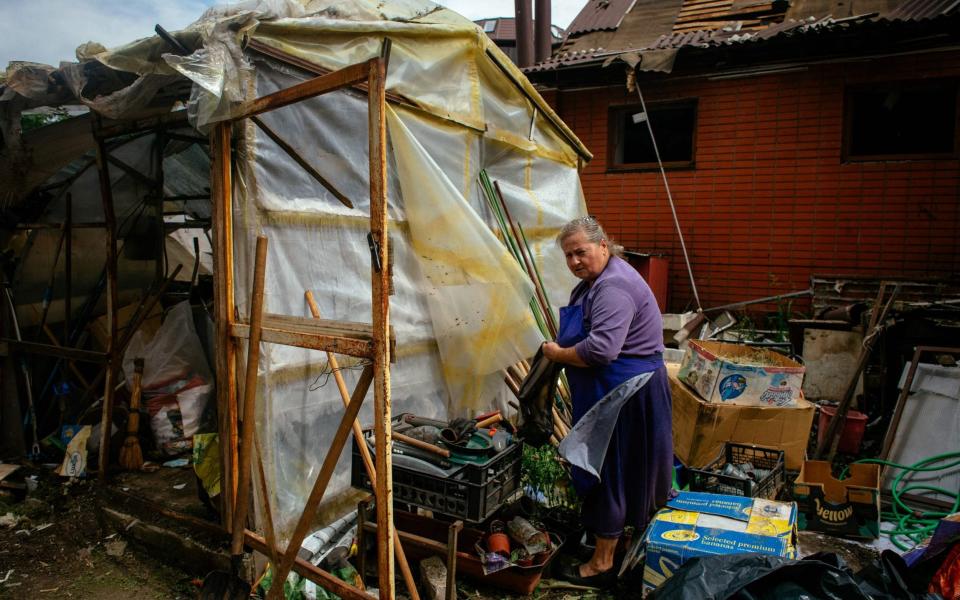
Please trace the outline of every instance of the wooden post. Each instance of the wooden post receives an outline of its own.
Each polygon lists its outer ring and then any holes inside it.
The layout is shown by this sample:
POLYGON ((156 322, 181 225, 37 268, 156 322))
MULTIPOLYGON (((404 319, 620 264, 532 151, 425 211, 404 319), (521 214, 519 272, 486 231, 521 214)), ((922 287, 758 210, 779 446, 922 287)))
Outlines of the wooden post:
POLYGON ((232 524, 232 533, 233 539, 232 552, 234 556, 242 554, 246 517, 250 499, 251 461, 253 455, 255 420, 255 410, 264 299, 265 275, 268 242, 266 237, 260 235, 257 239, 252 297, 250 308, 250 333, 248 341, 248 351, 245 375, 243 417, 243 425, 239 457, 237 497, 232 524))
POLYGON ((393 517, 392 465, 389 326, 389 293, 390 285, 388 268, 389 242, 386 205, 387 201, 385 96, 385 59, 372 59, 368 77, 370 213, 372 268, 372 302, 375 442, 377 482, 376 486, 377 542, 380 600, 395 600, 394 532, 393 517))
POLYGON ((105 222, 106 265, 107 285, 107 362, 101 418, 101 430, 99 454, 98 477, 101 483, 105 481, 110 455, 110 437, 112 426, 112 415, 117 359, 117 324, 116 320, 117 302, 117 279, 116 222, 106 149, 102 138, 97 138, 96 159, 99 175, 100 190, 105 222))
POLYGON ((458 538, 459 533, 463 526, 463 522, 458 520, 449 526, 448 531, 447 554, 447 573, 445 589, 445 600, 456 600, 456 569, 458 538))
POLYGON ((65 234, 66 238, 65 243, 66 248, 65 253, 65 284, 64 307, 64 327, 63 346, 72 346, 71 338, 72 286, 72 229, 73 225, 72 212, 73 201, 72 193, 66 193, 65 228, 65 234))
POLYGON ((210 137, 212 163, 211 172, 212 226, 214 233, 214 258, 216 342, 217 400, 219 420, 218 427, 221 446, 221 498, 223 521, 229 530, 232 526, 232 518, 235 501, 237 474, 238 422, 236 392, 236 343, 231 334, 231 328, 235 319, 233 245, 231 124, 222 123, 216 126, 210 137))

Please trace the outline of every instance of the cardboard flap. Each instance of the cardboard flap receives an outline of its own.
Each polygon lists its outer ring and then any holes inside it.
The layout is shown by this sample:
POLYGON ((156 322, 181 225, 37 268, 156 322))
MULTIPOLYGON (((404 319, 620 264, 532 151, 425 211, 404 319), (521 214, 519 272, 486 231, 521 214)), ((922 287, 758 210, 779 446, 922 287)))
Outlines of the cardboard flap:
POLYGON ((745 522, 749 522, 753 503, 753 498, 697 492, 684 492, 667 502, 667 507, 678 510, 715 515, 745 522))

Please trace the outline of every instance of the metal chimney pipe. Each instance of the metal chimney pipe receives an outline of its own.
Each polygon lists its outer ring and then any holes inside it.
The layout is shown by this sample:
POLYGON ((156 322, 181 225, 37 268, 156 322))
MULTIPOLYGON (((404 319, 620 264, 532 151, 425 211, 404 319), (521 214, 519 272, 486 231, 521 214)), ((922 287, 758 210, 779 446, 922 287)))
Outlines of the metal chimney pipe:
POLYGON ((536 0, 535 27, 535 60, 537 64, 548 59, 552 53, 552 46, 553 38, 551 30, 552 26, 551 5, 551 0, 536 0))
POLYGON ((531 0, 515 0, 516 34, 517 58, 517 63, 519 67, 523 67, 532 66, 534 59, 534 47, 533 14, 531 0))

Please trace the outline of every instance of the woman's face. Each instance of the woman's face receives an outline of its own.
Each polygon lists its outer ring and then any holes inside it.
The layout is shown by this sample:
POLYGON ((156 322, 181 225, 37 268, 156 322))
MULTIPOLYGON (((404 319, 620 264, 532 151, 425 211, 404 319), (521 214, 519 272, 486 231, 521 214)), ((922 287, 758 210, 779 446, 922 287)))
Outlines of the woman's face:
POLYGON ((576 277, 588 281, 593 281, 603 272, 609 259, 609 250, 605 241, 598 243, 590 242, 583 231, 579 230, 563 239, 561 243, 561 247, 565 255, 568 268, 576 277))

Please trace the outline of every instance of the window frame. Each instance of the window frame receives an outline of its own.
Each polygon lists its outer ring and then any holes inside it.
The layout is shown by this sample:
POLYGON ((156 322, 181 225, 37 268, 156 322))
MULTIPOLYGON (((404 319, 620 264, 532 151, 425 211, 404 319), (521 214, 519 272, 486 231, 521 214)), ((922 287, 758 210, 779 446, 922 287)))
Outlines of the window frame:
MULTIPOLYGON (((642 107, 638 102, 628 104, 612 104, 608 106, 607 135, 607 172, 630 172, 658 170, 659 166, 656 161, 639 163, 616 163, 615 158, 617 145, 621 142, 623 130, 620 126, 621 115, 631 112, 641 112, 642 107)), ((676 161, 663 161, 663 169, 672 170, 696 169, 697 135, 698 131, 699 99, 695 97, 676 99, 660 100, 645 103, 649 112, 661 108, 684 107, 691 107, 693 124, 690 145, 690 160, 676 161)))
POLYGON ((869 83, 849 84, 844 87, 844 97, 841 152, 841 163, 922 161, 952 159, 960 157, 960 78, 948 77, 943 78, 896 80, 869 83), (855 104, 853 97, 857 92, 878 92, 914 88, 930 88, 945 84, 952 85, 954 89, 954 131, 953 150, 946 152, 902 153, 898 154, 852 154, 853 136, 853 127, 855 104))

